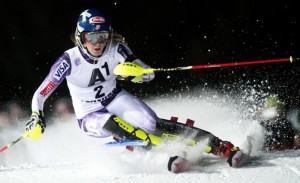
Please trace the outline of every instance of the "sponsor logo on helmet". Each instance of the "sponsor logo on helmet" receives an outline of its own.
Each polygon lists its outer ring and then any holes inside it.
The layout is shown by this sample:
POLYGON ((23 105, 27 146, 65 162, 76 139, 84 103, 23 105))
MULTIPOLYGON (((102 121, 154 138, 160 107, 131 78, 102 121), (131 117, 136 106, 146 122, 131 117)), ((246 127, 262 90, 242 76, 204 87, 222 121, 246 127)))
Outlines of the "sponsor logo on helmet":
POLYGON ((100 30, 101 26, 100 25, 96 25, 95 30, 100 30))
POLYGON ((55 72, 54 77, 55 79, 60 80, 63 75, 70 67, 70 66, 64 59, 64 61, 60 63, 60 64, 57 68, 55 72))
POLYGON ((77 23, 77 29, 78 33, 81 33, 84 29, 85 28, 81 27, 79 23, 77 23))
POLYGON ((50 81, 40 93, 42 96, 46 96, 55 86, 55 83, 51 81, 50 81))
POLYGON ((85 22, 87 17, 90 17, 91 15, 92 14, 88 13, 88 10, 84 10, 86 11, 82 12, 80 16, 82 17, 82 21, 84 21, 85 22))
POLYGON ((105 19, 103 17, 99 16, 94 16, 96 17, 91 17, 89 20, 90 23, 104 23, 105 21, 105 19))

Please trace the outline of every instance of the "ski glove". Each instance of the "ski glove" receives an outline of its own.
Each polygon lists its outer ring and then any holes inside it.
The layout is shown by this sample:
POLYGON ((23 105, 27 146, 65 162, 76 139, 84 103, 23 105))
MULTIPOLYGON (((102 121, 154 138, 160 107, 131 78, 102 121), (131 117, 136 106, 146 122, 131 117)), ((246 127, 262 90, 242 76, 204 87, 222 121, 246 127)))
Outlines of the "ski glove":
POLYGON ((143 83, 143 76, 141 75, 139 76, 137 76, 132 79, 131 78, 131 82, 136 83, 143 83))
POLYGON ((134 83, 142 83, 143 81, 142 75, 140 76, 117 76, 117 79, 120 80, 129 80, 134 83))
POLYGON ((31 116, 30 120, 27 121, 25 130, 26 136, 32 140, 39 140, 46 127, 46 124, 44 119, 44 115, 42 111, 33 111, 31 116))
POLYGON ((137 61, 139 60, 136 60, 132 62, 125 62, 121 64, 120 64, 114 69, 114 73, 119 80, 129 80, 135 83, 140 83, 147 82, 151 81, 154 77, 154 73, 144 74, 143 73, 143 69, 147 68, 148 66, 145 67, 145 68, 137 61))
MULTIPOLYGON (((131 82, 136 83, 143 83, 143 75, 139 75, 141 76, 137 76, 132 79, 131 78, 131 82)), ((142 67, 141 63, 140 65, 136 60, 132 62, 134 64, 138 66, 142 67)))

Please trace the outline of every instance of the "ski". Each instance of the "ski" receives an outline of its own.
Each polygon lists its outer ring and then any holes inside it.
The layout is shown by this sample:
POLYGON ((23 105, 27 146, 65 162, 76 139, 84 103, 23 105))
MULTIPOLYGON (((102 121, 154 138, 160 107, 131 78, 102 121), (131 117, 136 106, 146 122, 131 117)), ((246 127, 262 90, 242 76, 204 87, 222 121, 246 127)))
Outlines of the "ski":
POLYGON ((105 143, 105 145, 110 147, 115 146, 147 146, 148 144, 148 142, 143 140, 126 140, 122 141, 116 141, 105 143))

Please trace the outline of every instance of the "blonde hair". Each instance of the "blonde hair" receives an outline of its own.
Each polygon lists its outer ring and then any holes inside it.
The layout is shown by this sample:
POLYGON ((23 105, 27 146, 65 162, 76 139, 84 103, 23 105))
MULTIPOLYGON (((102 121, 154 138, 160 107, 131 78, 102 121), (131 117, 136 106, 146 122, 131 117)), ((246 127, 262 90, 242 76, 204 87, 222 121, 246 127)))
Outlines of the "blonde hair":
POLYGON ((77 40, 81 38, 75 34, 77 33, 74 31, 70 36, 71 41, 73 42, 75 46, 79 46, 80 45, 78 41, 80 40, 77 40))

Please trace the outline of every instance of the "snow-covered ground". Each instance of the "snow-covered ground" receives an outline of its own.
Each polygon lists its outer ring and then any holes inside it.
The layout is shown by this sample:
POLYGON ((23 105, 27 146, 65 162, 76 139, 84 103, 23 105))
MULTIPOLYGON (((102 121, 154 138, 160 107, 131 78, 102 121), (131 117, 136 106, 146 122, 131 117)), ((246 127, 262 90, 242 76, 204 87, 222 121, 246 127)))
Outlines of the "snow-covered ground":
MULTIPOLYGON (((86 136, 79 130, 75 119, 68 122, 59 122, 48 126, 45 133, 39 141, 33 141, 26 139, 19 142, 4 152, 0 154, 0 183, 69 183, 130 182, 177 183, 190 182, 220 182, 224 183, 243 182, 261 182, 284 183, 300 182, 300 150, 293 150, 270 152, 265 152, 260 150, 262 143, 262 129, 251 117, 254 109, 240 101, 216 94, 205 95, 189 93, 169 98, 154 98, 145 100, 157 113, 161 118, 179 117, 179 121, 183 122, 188 118, 195 120, 195 126, 211 132, 222 139, 230 141, 252 155, 243 167, 237 168, 230 168, 224 159, 203 153, 200 146, 188 149, 190 159, 199 159, 198 165, 187 172, 179 174, 170 173, 167 169, 168 157, 177 153, 179 146, 174 144, 155 148, 149 152, 138 150, 131 152, 122 147, 104 147, 104 143, 112 140, 111 138, 103 139, 98 139, 86 136)), ((18 138, 22 133, 22 129, 9 129, 1 133, 0 142, 1 147, 18 138)))

